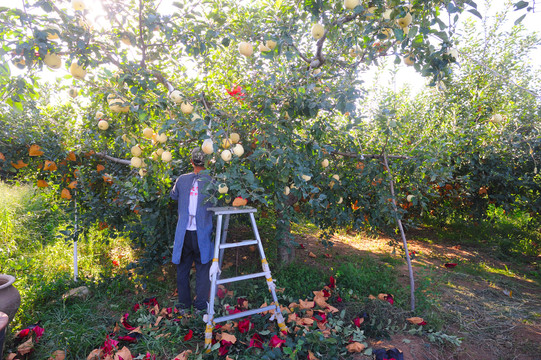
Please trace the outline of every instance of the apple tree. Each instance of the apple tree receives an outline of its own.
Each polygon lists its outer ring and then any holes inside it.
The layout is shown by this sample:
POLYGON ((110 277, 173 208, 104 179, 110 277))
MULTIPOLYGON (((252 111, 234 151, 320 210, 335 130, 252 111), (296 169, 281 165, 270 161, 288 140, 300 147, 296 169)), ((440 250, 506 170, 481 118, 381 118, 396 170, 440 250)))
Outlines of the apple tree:
MULTIPOLYGON (((231 1, 176 2, 166 10, 149 0, 96 2, 35 0, 23 2, 23 8, 0 8, 2 44, 1 87, 2 124, 6 124, 6 140, 2 141, 0 166, 4 174, 18 173, 28 179, 45 181, 70 209, 76 199, 83 228, 97 222, 120 231, 126 231, 145 252, 148 265, 167 259, 174 229, 174 209, 167 195, 176 176, 189 170, 189 152, 194 147, 211 142, 208 171, 216 180, 212 190, 214 200, 228 202, 240 196, 254 204, 272 208, 278 216, 277 233, 282 261, 292 261, 294 246, 288 231, 290 223, 306 215, 327 232, 340 225, 358 228, 391 226, 396 213, 391 204, 396 196, 389 191, 389 174, 380 162, 387 151, 385 130, 367 138, 368 125, 363 118, 366 95, 363 74, 385 57, 406 63, 438 85, 450 75, 454 24, 465 9, 479 16, 474 1, 358 1, 285 0, 242 3, 231 1), (15 137, 9 117, 21 119, 21 136, 15 137), (46 84, 46 78, 56 77, 53 84, 46 84), (51 130, 59 124, 65 127, 59 131, 51 130)), ((412 168, 400 154, 393 158, 404 172, 412 168)), ((388 122, 388 114, 382 113, 379 122, 388 122)))

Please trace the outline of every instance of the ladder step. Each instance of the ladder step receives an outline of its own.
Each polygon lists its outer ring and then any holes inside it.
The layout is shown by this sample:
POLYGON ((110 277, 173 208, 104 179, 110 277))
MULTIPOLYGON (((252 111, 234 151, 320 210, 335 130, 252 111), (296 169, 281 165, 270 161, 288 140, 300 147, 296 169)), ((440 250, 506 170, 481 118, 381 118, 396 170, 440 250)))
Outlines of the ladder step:
POLYGON ((233 320, 239 318, 253 315, 267 311, 273 310, 277 309, 276 305, 272 305, 261 308, 250 310, 245 311, 233 314, 220 317, 213 319, 213 322, 218 323, 226 321, 233 320))
POLYGON ((243 241, 234 243, 224 243, 220 244, 220 249, 224 249, 238 247, 254 245, 257 245, 259 241, 255 240, 245 240, 247 241, 243 241))
POLYGON ((218 285, 235 282, 260 277, 265 277, 266 273, 264 272, 260 272, 258 273, 248 274, 230 278, 223 279, 219 279, 216 281, 216 285, 218 285))

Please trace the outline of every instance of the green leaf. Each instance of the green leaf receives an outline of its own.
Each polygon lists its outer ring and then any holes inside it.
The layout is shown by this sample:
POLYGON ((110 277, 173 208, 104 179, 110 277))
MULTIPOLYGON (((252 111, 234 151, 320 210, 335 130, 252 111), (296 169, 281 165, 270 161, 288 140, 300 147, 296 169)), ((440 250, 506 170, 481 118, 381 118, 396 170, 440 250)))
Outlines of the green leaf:
POLYGON ((469 9, 468 11, 479 18, 480 19, 482 19, 482 15, 475 9, 469 9))
POLYGON ((512 5, 515 7, 515 11, 520 10, 528 6, 529 4, 529 2, 525 1, 520 1, 512 5))
POLYGON ((520 24, 523 20, 525 18, 526 14, 523 14, 523 15, 516 20, 515 20, 514 24, 515 26, 520 24))

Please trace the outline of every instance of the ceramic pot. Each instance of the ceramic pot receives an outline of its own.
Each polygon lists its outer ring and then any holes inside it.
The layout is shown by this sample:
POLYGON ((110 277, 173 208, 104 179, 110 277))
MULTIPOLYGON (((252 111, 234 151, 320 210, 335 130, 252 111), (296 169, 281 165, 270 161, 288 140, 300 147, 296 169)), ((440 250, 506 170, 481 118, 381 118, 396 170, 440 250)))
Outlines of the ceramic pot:
POLYGON ((6 330, 9 320, 9 319, 8 315, 0 311, 0 357, 2 356, 3 352, 3 347, 5 339, 6 330))
POLYGON ((7 314, 9 318, 9 322, 12 321, 20 305, 21 300, 20 295, 18 291, 13 285, 15 281, 15 277, 10 275, 0 274, 0 312, 7 314))

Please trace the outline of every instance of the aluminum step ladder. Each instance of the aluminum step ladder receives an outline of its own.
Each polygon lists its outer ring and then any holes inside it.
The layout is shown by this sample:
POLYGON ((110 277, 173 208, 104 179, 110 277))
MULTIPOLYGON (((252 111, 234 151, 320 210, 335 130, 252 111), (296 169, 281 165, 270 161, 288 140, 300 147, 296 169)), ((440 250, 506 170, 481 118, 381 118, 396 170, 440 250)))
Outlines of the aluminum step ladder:
POLYGON ((276 293, 275 285, 273 281, 260 237, 258 231, 254 215, 258 210, 251 207, 244 206, 242 207, 212 207, 207 209, 215 214, 217 218, 215 245, 214 254, 212 267, 218 267, 218 271, 211 271, 211 286, 210 297, 207 310, 207 315, 203 318, 206 323, 205 338, 205 348, 208 353, 212 345, 212 331, 214 324, 249 316, 267 311, 274 311, 274 315, 279 327, 280 331, 287 331, 283 316, 281 312, 276 293), (216 290, 218 285, 256 278, 265 277, 273 299, 273 304, 265 307, 245 311, 220 317, 214 318, 214 309, 216 290), (244 275, 223 279, 219 279, 219 273, 222 265, 224 250, 237 247, 251 246, 257 244, 261 258, 262 268, 262 272, 244 275), (226 243, 228 229, 230 216, 238 214, 248 214, 250 218, 255 240, 248 240, 232 243, 226 243))

